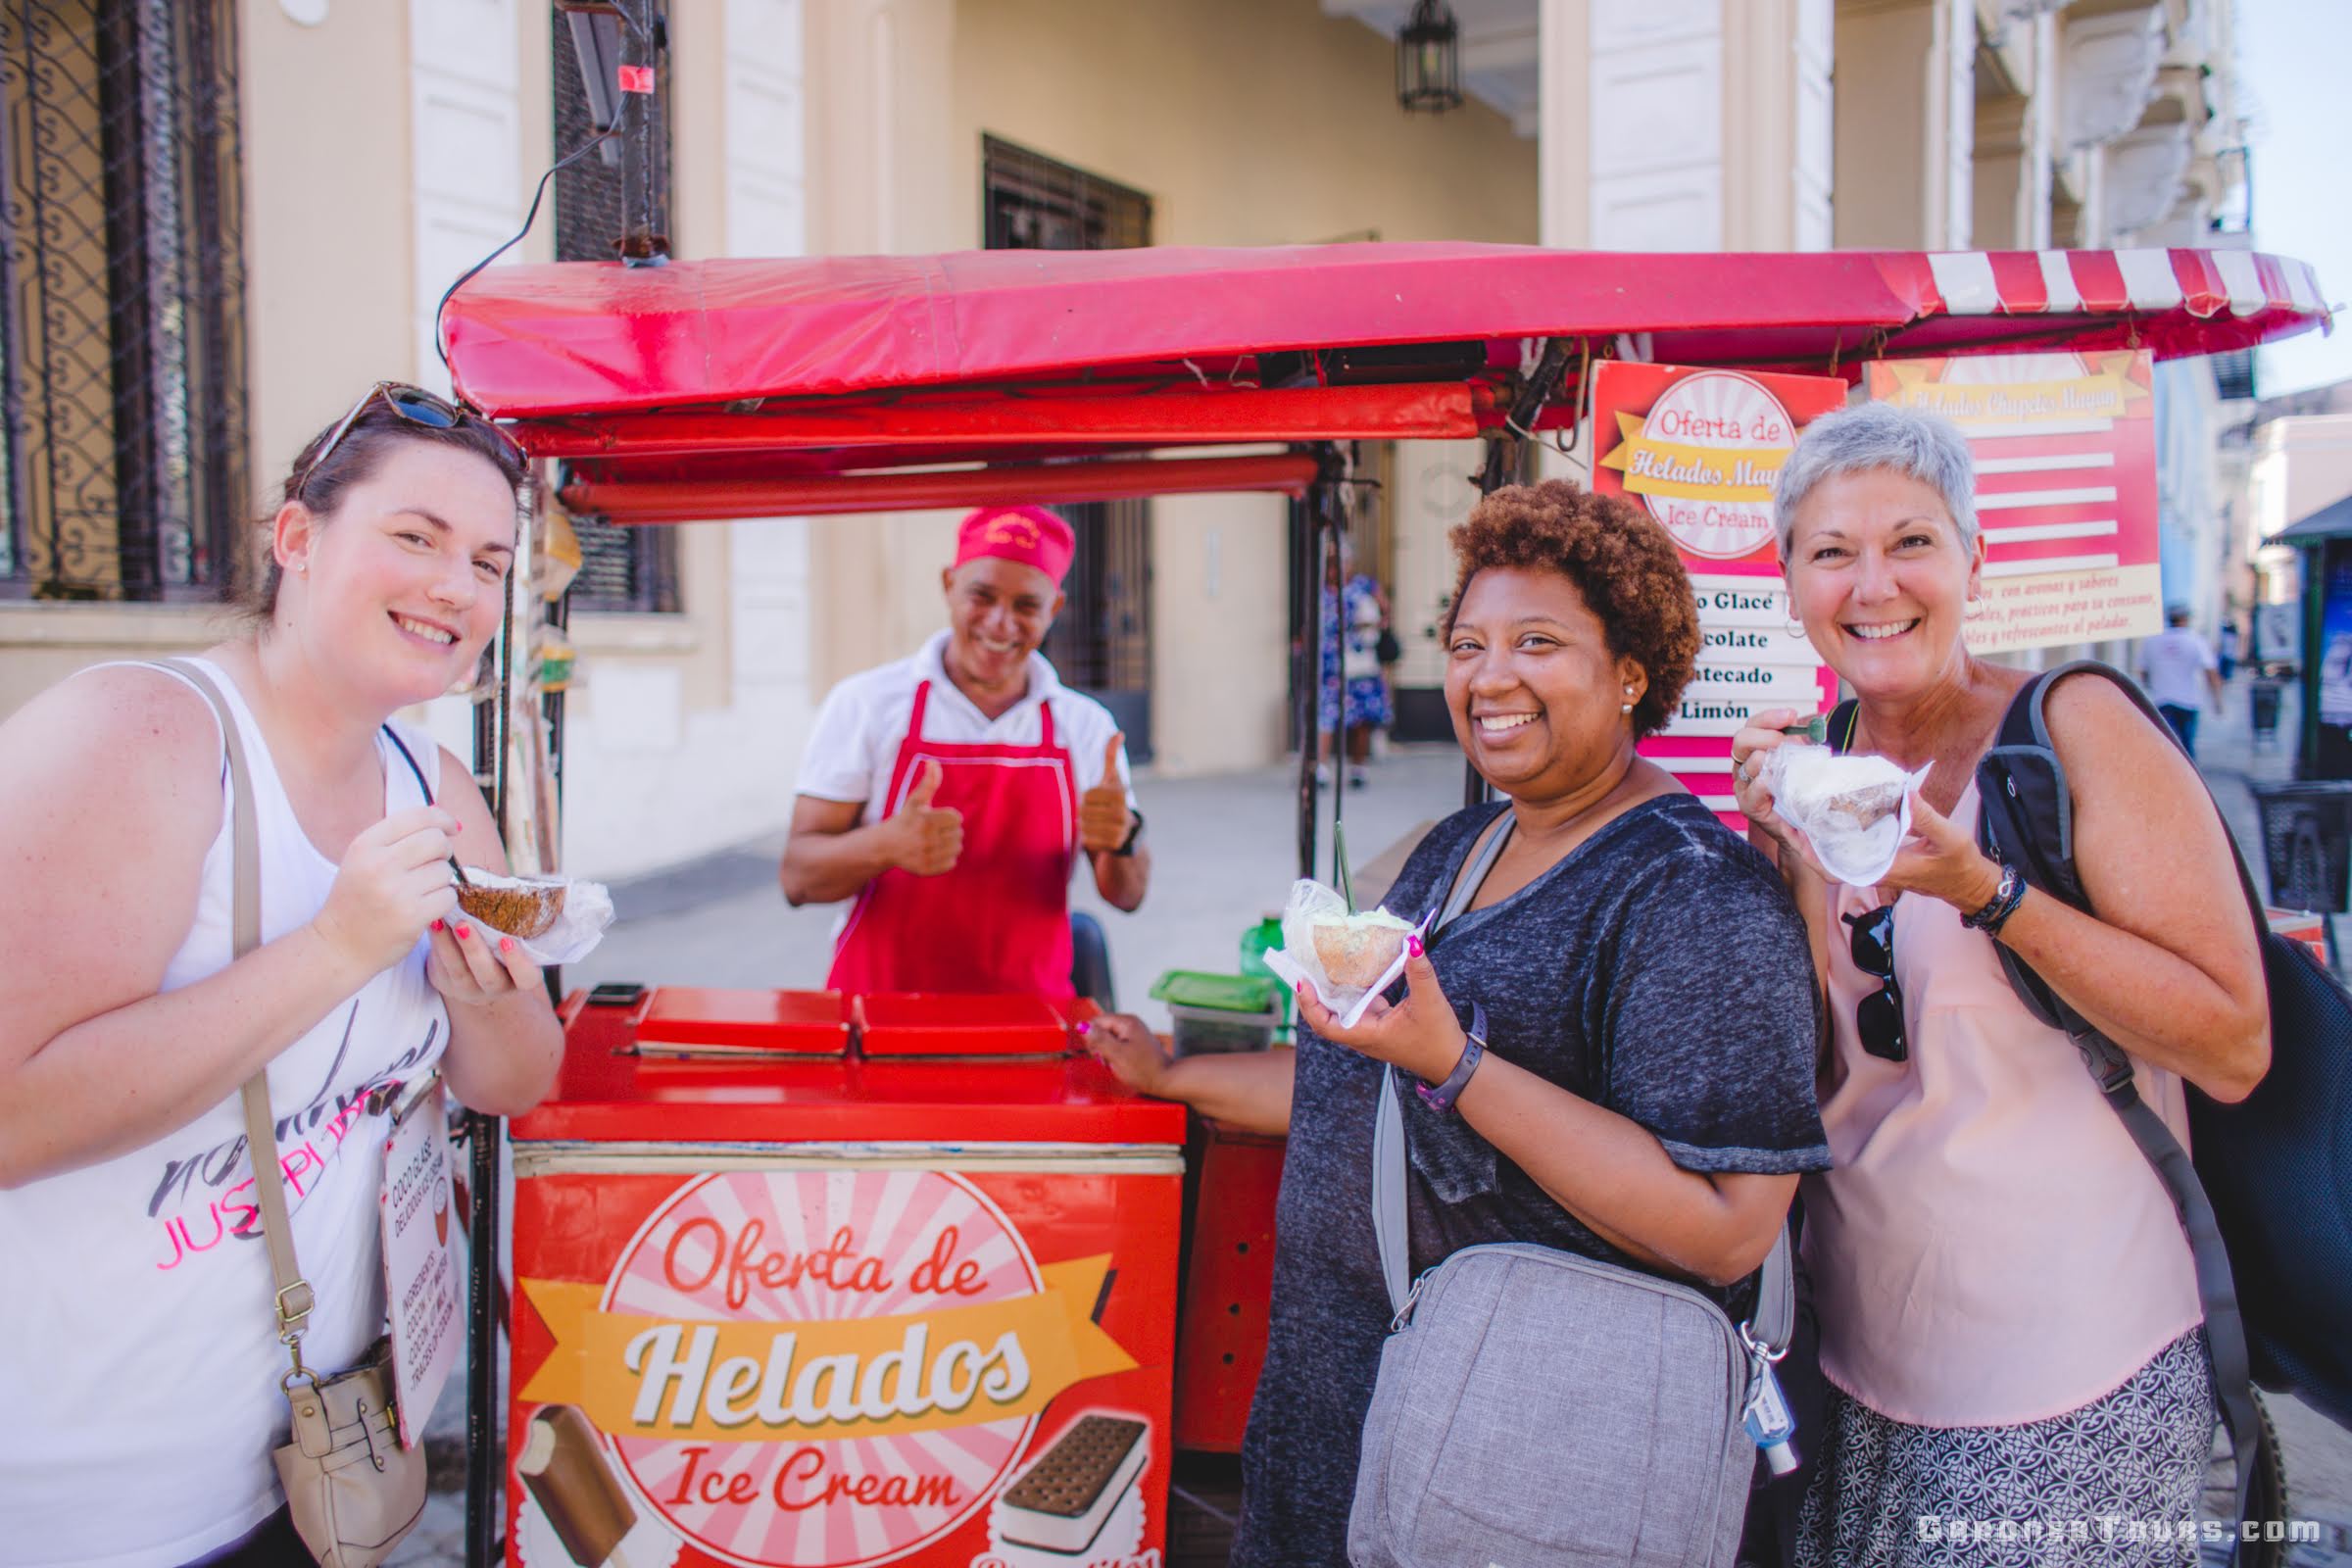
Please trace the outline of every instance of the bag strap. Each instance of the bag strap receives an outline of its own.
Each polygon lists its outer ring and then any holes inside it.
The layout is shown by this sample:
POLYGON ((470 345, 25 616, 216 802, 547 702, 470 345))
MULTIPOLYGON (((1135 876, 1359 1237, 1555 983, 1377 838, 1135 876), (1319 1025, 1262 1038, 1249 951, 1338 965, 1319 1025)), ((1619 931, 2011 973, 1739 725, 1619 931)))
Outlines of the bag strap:
MULTIPOLYGON (((2063 678, 2078 673, 2097 674, 2109 680, 2136 707, 2159 735, 2188 761, 2224 828, 2258 938, 2268 929, 2266 906, 2218 803, 2177 734, 2132 676, 2100 661, 2077 661, 2034 677, 2012 702, 2012 716, 2004 718, 2003 744, 2012 744, 2008 738, 2019 705, 2025 705, 2023 732, 2033 745, 2050 752, 2055 764, 2056 753, 2046 718, 2046 702, 2050 690, 2063 678)), ((2063 764, 2057 764, 2059 775, 2063 779, 2063 764)))
POLYGON ((1850 752, 1858 722, 1858 699, 1846 699, 1835 707, 1831 713, 1828 728, 1831 748, 1838 756, 1850 752))
MULTIPOLYGON (((2158 1113, 2138 1096, 2132 1056, 2061 1000, 2061 1023, 2103 1096, 2168 1192, 2190 1249, 2205 1325, 2217 1404, 2230 1437, 2237 1483, 2237 1518, 2244 1521, 2261 1424, 2252 1399, 2250 1358, 2232 1273, 2217 1217, 2187 1152, 2158 1113)), ((2005 747, 2028 745, 2047 752, 2061 805, 2069 798, 2063 764, 2058 760, 2046 718, 2047 693, 2063 678, 2077 673, 2097 674, 2114 683, 2177 750, 2179 738, 2131 676, 2099 661, 2077 661, 2037 675, 2020 690, 2003 721, 1998 742, 2005 747)), ((2224 828, 2253 917, 2257 944, 2263 942, 2268 919, 2243 858, 2224 820, 2224 828)), ((1989 846, 2016 859, 2022 873, 2034 858, 1997 842, 1989 846)), ((2218 818, 2221 808, 2204 786, 2218 818)))
MULTIPOLYGON (((254 1184, 275 1287, 274 1305, 280 1340, 289 1349, 294 1376, 310 1377, 301 1357, 300 1343, 316 1300, 311 1285, 300 1275, 281 1180, 275 1178, 279 1159, 265 1065, 243 1084, 241 1095, 254 1184)), ((153 665, 187 679, 212 707, 221 728, 232 796, 232 955, 239 959, 260 946, 260 884, 258 828, 249 769, 239 726, 215 681, 195 662, 175 659, 153 665)))
MULTIPOLYGON (((1409 1294, 1409 1256, 1405 1176, 1406 1148, 1395 1067, 1384 1065, 1380 1102, 1376 1112, 1373 1153, 1373 1210, 1376 1238, 1385 1282, 1394 1311, 1401 1316, 1409 1294)), ((1466 908, 1511 837, 1515 823, 1507 806, 1497 815, 1498 824, 1457 873, 1446 899, 1427 930, 1431 941, 1466 908)))
MULTIPOLYGON (((1401 1319, 1411 1298, 1407 1201, 1406 1144, 1396 1067, 1385 1065, 1374 1130, 1372 1204, 1376 1239, 1385 1283, 1395 1315, 1401 1319)), ((1792 1260, 1788 1226, 1784 1224, 1761 1270, 1758 1299, 1747 1336, 1774 1359, 1788 1345, 1795 1315, 1792 1260)), ((1500 825, 1457 875, 1450 892, 1430 928, 1430 939, 1465 910, 1512 835, 1513 822, 1507 808, 1500 815, 1500 825)))

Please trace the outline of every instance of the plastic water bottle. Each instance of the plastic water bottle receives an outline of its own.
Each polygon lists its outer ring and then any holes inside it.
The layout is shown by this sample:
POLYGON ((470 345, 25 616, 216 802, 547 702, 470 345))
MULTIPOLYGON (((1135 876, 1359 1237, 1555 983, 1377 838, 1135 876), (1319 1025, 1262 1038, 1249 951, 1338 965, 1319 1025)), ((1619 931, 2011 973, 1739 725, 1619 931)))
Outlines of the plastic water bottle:
POLYGON ((1274 981, 1284 1022, 1281 1033, 1287 1039, 1293 1000, 1288 986, 1281 981, 1264 961, 1264 954, 1283 947, 1284 941, 1281 916, 1269 912, 1244 931, 1240 940, 1238 972, 1246 976, 1261 976, 1274 981))

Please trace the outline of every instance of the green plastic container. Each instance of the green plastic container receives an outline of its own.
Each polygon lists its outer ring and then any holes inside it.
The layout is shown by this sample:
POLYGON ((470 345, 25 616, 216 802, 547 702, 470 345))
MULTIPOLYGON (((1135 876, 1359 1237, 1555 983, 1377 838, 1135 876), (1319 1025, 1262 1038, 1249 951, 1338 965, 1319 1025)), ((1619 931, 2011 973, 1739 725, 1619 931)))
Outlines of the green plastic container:
POLYGON ((1281 986, 1270 977, 1171 970, 1158 977, 1149 995, 1167 1004, 1173 1020, 1173 1043, 1176 1055, 1268 1050, 1282 1021, 1281 986))

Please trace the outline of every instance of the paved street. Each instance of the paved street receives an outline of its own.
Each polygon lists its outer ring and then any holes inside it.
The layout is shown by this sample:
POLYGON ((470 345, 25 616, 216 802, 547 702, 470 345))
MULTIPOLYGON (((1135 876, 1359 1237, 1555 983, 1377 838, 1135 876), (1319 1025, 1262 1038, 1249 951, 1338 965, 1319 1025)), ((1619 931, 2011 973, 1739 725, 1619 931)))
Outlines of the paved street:
MULTIPOLYGON (((1106 911, 1087 889, 1080 902, 1103 913, 1121 1003, 1165 1028, 1165 1011, 1144 994, 1166 967, 1232 968, 1244 925, 1282 903, 1296 866, 1293 775, 1284 769, 1210 778, 1140 781, 1156 865, 1152 893, 1136 915, 1106 911)), ((816 986, 825 973, 834 909, 787 907, 774 882, 780 840, 759 843, 613 890, 620 920, 597 954, 565 974, 567 985, 621 979, 726 986, 816 986)), ((2268 1397, 2281 1436, 2294 1516, 2322 1521, 2325 1545, 2298 1549, 2298 1568, 2352 1568, 2352 1436, 2284 1397, 2268 1397)), ((1375 764, 1370 785, 1344 799, 1352 859, 1367 863, 1400 835, 1458 807, 1461 775, 1458 754, 1449 747, 1392 756, 1375 764)), ((2232 686, 2223 714, 2207 718, 2201 759, 2231 826, 2260 864, 2255 808, 2247 781, 2290 777, 2293 740, 2291 711, 2275 747, 2256 752, 2247 731, 2245 682, 2232 686)), ((461 1562, 462 1507, 454 1492, 437 1495, 426 1523, 393 1560, 397 1565, 461 1562)), ((458 1383, 435 1413, 434 1433, 446 1455, 440 1473, 459 1482, 453 1451, 464 1444, 458 1383)))

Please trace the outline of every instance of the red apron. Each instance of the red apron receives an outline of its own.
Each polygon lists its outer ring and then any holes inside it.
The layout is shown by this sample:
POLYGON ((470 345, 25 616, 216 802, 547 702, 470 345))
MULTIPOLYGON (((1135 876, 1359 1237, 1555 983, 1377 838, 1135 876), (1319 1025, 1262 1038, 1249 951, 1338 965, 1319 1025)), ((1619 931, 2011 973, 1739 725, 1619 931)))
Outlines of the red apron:
POLYGON ((1032 993, 1059 997, 1072 996, 1068 889, 1077 848, 1078 791, 1070 753, 1056 744, 1051 703, 1041 703, 1041 743, 1035 746, 927 742, 921 737, 930 682, 917 685, 907 728, 891 775, 883 814, 897 811, 927 760, 939 762, 943 775, 931 805, 962 813, 963 842, 957 863, 947 873, 925 878, 896 867, 879 874, 858 896, 840 936, 827 985, 842 992, 1032 993))

